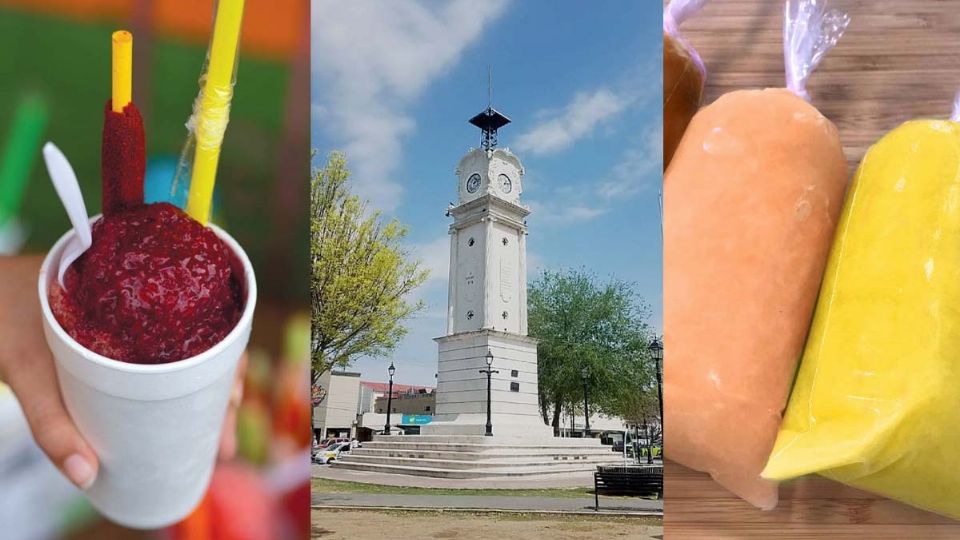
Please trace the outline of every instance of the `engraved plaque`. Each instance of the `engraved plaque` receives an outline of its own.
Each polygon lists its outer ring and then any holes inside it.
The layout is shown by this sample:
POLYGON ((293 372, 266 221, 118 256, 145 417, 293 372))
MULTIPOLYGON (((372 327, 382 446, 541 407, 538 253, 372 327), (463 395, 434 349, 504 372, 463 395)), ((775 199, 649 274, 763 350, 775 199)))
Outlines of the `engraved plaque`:
POLYGON ((464 279, 464 298, 469 304, 476 300, 478 287, 477 286, 477 280, 475 276, 472 272, 468 272, 464 279))
POLYGON ((514 272, 512 261, 507 258, 501 258, 500 263, 500 293, 501 299, 505 302, 510 302, 512 299, 513 290, 514 272))

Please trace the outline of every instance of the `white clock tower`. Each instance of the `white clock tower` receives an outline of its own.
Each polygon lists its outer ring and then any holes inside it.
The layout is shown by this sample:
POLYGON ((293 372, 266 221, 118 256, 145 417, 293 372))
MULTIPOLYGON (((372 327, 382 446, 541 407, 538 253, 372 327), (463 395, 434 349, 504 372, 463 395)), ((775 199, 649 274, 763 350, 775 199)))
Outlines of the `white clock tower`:
POLYGON ((520 200, 524 170, 520 160, 507 149, 497 148, 497 130, 511 121, 490 106, 469 121, 483 131, 481 148, 469 150, 455 169, 458 180, 458 203, 447 210, 453 221, 449 229, 451 241, 447 322, 447 335, 437 338, 439 355, 434 422, 420 428, 424 435, 485 435, 487 418, 487 375, 480 370, 487 369, 486 356, 493 356, 490 404, 493 434, 499 437, 552 437, 552 429, 543 423, 538 406, 537 341, 527 336, 526 218, 531 212, 520 200))

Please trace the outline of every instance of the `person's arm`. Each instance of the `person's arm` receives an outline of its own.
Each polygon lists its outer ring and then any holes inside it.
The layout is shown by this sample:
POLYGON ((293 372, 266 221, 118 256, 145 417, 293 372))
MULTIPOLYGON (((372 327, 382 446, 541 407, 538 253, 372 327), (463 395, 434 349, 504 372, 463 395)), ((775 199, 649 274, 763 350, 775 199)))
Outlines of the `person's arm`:
POLYGON ((89 487, 96 478, 99 462, 92 449, 83 438, 66 412, 61 396, 52 356, 47 346, 43 333, 37 283, 42 257, 24 256, 20 257, 0 257, 0 379, 9 384, 19 401, 37 443, 63 474, 81 489, 89 487))

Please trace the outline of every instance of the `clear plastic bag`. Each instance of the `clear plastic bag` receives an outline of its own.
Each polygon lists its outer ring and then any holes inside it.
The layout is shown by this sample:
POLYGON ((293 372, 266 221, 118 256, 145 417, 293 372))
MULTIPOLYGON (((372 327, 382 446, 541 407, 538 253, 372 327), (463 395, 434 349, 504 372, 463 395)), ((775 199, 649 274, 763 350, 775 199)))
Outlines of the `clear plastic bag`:
POLYGON ((817 67, 826 53, 833 48, 842 36, 850 21, 849 15, 838 10, 825 9, 826 0, 805 0, 789 1, 785 3, 784 24, 784 54, 786 78, 786 88, 809 101, 809 96, 806 90, 806 84, 812 71, 817 67))
POLYGON ((950 120, 917 120, 906 122, 881 138, 866 154, 854 178, 834 243, 807 345, 776 444, 763 475, 777 481, 813 473, 960 519, 960 317, 960 124, 960 98, 950 120))
POLYGON ((674 0, 664 8, 663 109, 663 166, 665 170, 689 122, 700 106, 702 100, 706 75, 706 68, 701 58, 690 44, 685 41, 679 30, 679 24, 700 10, 707 0, 674 0))
POLYGON ((786 4, 785 48, 793 67, 808 66, 789 77, 792 88, 734 91, 698 111, 691 122, 664 177, 664 247, 665 411, 666 457, 691 468, 709 473, 717 482, 754 505, 767 510, 777 505, 777 485, 759 476, 772 449, 810 321, 847 183, 847 167, 836 127, 805 100, 805 80, 824 52, 826 30, 814 22, 828 20, 821 2, 806 0, 799 12, 793 1, 786 4))

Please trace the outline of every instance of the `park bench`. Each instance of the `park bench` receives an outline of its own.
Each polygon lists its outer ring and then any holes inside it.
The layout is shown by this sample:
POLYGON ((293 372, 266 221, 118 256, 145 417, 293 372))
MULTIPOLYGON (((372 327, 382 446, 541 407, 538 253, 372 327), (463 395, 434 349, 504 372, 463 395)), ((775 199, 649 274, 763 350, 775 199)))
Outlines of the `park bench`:
POLYGON ((641 496, 654 494, 661 498, 663 493, 663 466, 598 466, 594 476, 595 511, 599 511, 599 495, 601 491, 605 494, 614 495, 634 495, 641 496))

